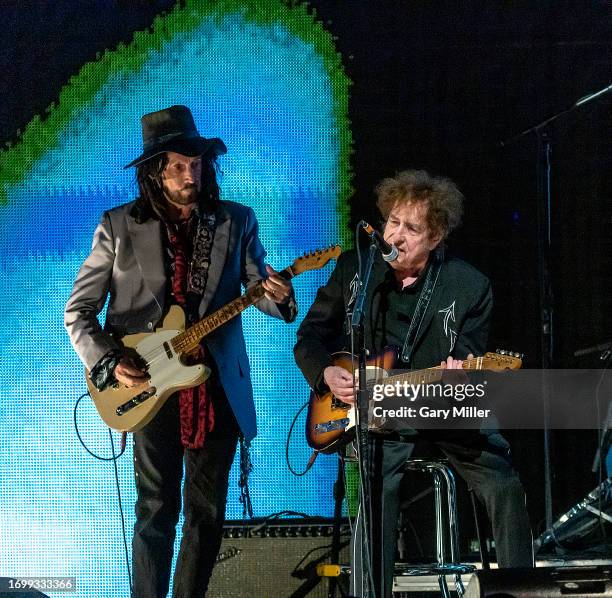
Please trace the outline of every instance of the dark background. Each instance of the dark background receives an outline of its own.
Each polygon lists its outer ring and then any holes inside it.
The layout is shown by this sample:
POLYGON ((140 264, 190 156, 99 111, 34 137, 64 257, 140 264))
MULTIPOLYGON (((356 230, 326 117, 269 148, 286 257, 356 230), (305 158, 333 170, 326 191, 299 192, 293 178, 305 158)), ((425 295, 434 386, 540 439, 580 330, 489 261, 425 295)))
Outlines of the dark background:
MULTIPOLYGON (((309 4, 334 37, 352 84, 350 115, 354 137, 352 223, 362 218, 378 221, 372 193, 377 181, 401 169, 419 167, 454 178, 467 197, 464 227, 451 238, 450 249, 492 277, 496 306, 490 346, 522 351, 528 368, 541 366, 538 271, 537 178, 537 146, 533 134, 502 148, 498 143, 570 106, 581 97, 612 84, 612 2, 431 2, 344 0, 318 0, 309 4)), ((597 367, 597 356, 576 360, 574 350, 612 339, 611 259, 612 193, 612 94, 606 95, 555 122, 548 130, 553 148, 551 274, 554 303, 554 367, 597 367)), ((129 42, 133 32, 150 26, 155 15, 174 6, 175 1, 102 0, 4 1, 0 6, 2 33, 0 49, 0 140, 14 141, 22 127, 57 99, 61 88, 80 67, 120 41, 129 42)), ((596 444, 595 433, 567 432, 552 434, 553 512, 560 515, 597 484, 596 477, 589 472, 596 444)), ((510 436, 516 461, 527 489, 530 513, 537 534, 544 515, 542 434, 513 431, 510 436)))

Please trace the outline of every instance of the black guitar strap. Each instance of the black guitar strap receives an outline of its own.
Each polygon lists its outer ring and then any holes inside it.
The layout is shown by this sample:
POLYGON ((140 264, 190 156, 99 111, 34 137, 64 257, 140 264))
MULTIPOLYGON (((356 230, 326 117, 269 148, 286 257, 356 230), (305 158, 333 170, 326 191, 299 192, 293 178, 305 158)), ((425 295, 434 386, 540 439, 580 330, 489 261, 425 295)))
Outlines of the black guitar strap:
POLYGON ((419 335, 420 329, 435 289, 443 261, 443 253, 436 251, 433 257, 422 288, 401 353, 401 358, 404 363, 410 366, 414 344, 419 335))

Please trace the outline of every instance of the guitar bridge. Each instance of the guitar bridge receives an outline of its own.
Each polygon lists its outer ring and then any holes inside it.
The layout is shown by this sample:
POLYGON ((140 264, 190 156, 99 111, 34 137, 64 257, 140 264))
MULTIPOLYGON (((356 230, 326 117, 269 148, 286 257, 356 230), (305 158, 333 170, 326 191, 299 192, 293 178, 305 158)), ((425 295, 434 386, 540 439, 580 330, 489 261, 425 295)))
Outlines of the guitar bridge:
POLYGON ((314 426, 314 430, 315 434, 321 434, 346 428, 349 423, 349 418, 342 418, 337 420, 331 420, 327 422, 317 424, 314 426))
POLYGON ((120 405, 116 408, 116 415, 121 416, 123 415, 138 405, 142 403, 151 397, 155 395, 156 390, 155 388, 151 388, 137 395, 125 403, 120 405))

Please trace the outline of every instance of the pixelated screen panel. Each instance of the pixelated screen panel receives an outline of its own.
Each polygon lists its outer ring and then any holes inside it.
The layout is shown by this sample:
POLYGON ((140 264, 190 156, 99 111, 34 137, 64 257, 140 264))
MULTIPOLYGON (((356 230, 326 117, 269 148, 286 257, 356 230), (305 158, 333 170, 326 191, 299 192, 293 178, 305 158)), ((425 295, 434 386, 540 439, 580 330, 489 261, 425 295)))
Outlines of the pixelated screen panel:
MULTIPOLYGON (((67 575, 78 577, 78 596, 126 596, 127 584, 112 464, 93 460, 77 441, 73 424, 73 405, 85 388, 81 366, 63 329, 63 308, 102 211, 135 198, 134 171, 121 168, 141 153, 140 115, 174 104, 189 105, 202 135, 222 137, 229 151, 221 160, 223 198, 251 206, 259 218, 261 238, 268 251, 268 262, 280 270, 306 251, 346 240, 345 207, 350 185, 348 158, 351 141, 347 118, 348 82, 329 34, 305 8, 271 0, 210 2, 190 1, 157 19, 151 31, 136 33, 131 44, 108 50, 98 61, 85 65, 62 90, 58 103, 42 118, 35 116, 18 143, 0 155, 0 289, 1 294, 0 363, 3 460, 0 465, 0 575, 67 575)), ((256 517, 287 510, 330 517, 336 464, 333 458, 320 458, 311 473, 299 479, 290 474, 283 459, 285 439, 293 416, 308 397, 309 390, 292 358, 296 328, 332 269, 330 264, 324 270, 305 273, 294 281, 300 312, 299 320, 289 326, 252 310, 243 315, 258 412, 259 434, 253 445, 251 491, 256 517)), ((79 428, 87 447, 100 454, 110 455, 109 435, 87 398, 78 409, 79 428)), ((134 492, 130 443, 118 466, 129 540, 133 523, 134 492)), ((311 453, 304 440, 303 413, 290 446, 293 466, 301 470, 311 453)), ((236 464, 231 473, 227 518, 241 518, 236 464)))

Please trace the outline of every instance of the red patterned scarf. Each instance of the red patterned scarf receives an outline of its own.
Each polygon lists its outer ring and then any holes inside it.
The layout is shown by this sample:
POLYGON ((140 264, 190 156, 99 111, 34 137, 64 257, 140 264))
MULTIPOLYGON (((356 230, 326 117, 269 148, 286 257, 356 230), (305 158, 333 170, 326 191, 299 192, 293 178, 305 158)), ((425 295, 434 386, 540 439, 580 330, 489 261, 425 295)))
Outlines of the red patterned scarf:
MULTIPOLYGON (((212 431, 214 427, 214 410, 211 398, 208 391, 206 381, 199 386, 179 391, 179 401, 181 440, 184 447, 192 449, 202 447, 207 433, 212 431)), ((189 248, 188 240, 189 222, 182 226, 167 226, 168 236, 174 258, 174 270, 172 276, 172 289, 175 301, 179 305, 185 309, 187 301, 187 285, 189 269, 188 258, 189 248)), ((204 350, 200 344, 197 352, 189 356, 192 363, 204 363, 204 350)))

